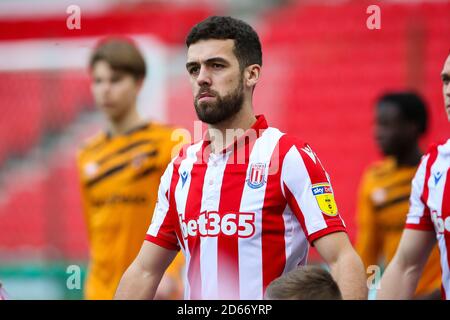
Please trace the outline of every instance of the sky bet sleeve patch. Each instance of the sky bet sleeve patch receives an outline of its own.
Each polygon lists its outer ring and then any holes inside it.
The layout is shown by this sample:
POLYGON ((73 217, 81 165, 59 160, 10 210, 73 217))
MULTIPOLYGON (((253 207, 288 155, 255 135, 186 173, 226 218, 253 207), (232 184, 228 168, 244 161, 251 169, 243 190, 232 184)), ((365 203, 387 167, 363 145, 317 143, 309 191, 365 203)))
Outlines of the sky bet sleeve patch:
POLYGON ((337 216, 338 212, 337 207, 332 189, 329 183, 320 183, 312 185, 312 192, 317 202, 320 209, 325 215, 332 216, 337 216))

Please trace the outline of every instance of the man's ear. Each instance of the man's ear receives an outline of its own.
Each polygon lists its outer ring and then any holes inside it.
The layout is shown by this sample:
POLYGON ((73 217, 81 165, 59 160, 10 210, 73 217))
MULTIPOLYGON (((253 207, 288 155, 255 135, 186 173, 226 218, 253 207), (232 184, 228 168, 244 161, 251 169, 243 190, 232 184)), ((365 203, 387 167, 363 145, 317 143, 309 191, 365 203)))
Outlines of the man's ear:
POLYGON ((139 91, 142 89, 144 81, 144 78, 138 78, 134 81, 136 81, 136 84, 138 88, 138 92, 139 91))
POLYGON ((244 71, 244 83, 246 87, 254 87, 258 82, 260 77, 261 71, 261 66, 257 64, 252 64, 254 65, 247 66, 244 71))

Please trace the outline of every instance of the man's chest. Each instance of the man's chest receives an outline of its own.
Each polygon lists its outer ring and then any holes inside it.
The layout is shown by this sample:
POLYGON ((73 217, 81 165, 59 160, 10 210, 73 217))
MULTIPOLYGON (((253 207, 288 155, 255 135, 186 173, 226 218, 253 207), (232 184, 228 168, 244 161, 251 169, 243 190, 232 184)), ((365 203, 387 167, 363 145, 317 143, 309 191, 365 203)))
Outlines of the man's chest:
POLYGON ((260 162, 237 164, 231 164, 221 159, 217 159, 204 164, 188 166, 180 166, 177 171, 179 181, 174 189, 174 198, 179 226, 184 239, 191 237, 230 237, 247 238, 252 237, 260 233, 263 219, 271 216, 282 215, 286 203, 281 190, 279 173, 270 174, 269 163, 260 162))
POLYGON ((427 181, 428 193, 427 205, 430 211, 431 218, 437 235, 440 236, 450 236, 450 176, 449 163, 450 159, 442 157, 442 158, 439 157, 430 169, 429 177, 427 181))

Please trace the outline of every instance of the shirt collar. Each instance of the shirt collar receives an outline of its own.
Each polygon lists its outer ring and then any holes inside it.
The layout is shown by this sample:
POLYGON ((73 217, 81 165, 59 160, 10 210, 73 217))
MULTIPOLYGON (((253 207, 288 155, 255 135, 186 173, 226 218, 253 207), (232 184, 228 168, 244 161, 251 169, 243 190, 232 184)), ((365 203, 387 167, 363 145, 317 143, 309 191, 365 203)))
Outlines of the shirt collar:
MULTIPOLYGON (((129 129, 123 133, 116 136, 116 137, 123 136, 127 136, 131 135, 136 132, 147 130, 150 126, 152 124, 148 121, 145 122, 140 124, 134 127, 129 129)), ((105 130, 104 134, 107 139, 112 139, 113 137, 112 133, 108 130, 105 130)))
MULTIPOLYGON (((247 145, 254 140, 260 137, 264 130, 268 128, 268 124, 263 114, 259 115, 256 115, 256 120, 252 127, 246 130, 245 133, 237 138, 220 152, 219 154, 224 154, 228 152, 232 152, 232 151, 247 145)), ((203 136, 202 154, 207 155, 211 154, 210 146, 211 140, 210 142, 208 131, 206 131, 203 136)), ((204 159, 207 160, 208 156, 204 159)))

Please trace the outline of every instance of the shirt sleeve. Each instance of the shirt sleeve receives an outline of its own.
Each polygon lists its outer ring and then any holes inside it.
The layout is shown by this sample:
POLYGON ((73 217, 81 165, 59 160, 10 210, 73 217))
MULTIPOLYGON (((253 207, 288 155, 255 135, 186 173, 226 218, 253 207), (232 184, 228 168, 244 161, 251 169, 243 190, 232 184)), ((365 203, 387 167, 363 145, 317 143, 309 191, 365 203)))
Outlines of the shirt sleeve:
POLYGON ((290 147, 283 159, 282 170, 281 176, 284 195, 291 210, 297 218, 310 244, 321 237, 334 232, 342 231, 346 232, 345 224, 339 215, 332 188, 329 177, 317 156, 308 144, 304 143, 296 143, 290 147))
POLYGON ((176 230, 176 217, 171 213, 172 211, 170 207, 169 196, 173 170, 173 160, 168 166, 161 178, 158 193, 158 198, 153 215, 152 220, 146 235, 145 240, 149 241, 169 250, 178 250, 180 249, 175 230, 176 230))
POLYGON ((434 230, 434 227, 431 218, 429 209, 426 203, 425 195, 424 194, 428 192, 426 184, 427 176, 427 171, 428 163, 430 160, 430 154, 424 156, 412 182, 412 189, 410 197, 410 205, 405 228, 412 229, 430 231, 434 230))

